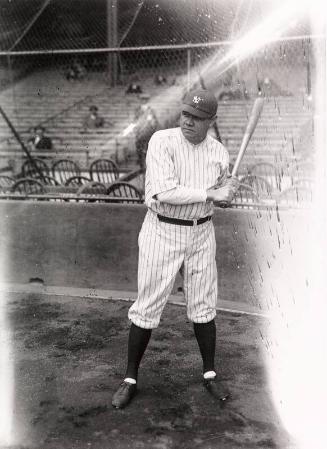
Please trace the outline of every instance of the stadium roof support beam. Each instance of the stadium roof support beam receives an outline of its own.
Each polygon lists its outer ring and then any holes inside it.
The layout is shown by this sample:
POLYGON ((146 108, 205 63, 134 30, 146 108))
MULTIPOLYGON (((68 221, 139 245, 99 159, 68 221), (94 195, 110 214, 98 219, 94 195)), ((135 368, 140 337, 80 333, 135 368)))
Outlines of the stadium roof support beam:
MULTIPOLYGON (((117 20, 117 0, 107 0, 107 38, 108 48, 117 48, 118 43, 117 20)), ((114 52, 110 52, 108 55, 108 72, 111 86, 115 86, 117 84, 118 72, 118 55, 114 52)))

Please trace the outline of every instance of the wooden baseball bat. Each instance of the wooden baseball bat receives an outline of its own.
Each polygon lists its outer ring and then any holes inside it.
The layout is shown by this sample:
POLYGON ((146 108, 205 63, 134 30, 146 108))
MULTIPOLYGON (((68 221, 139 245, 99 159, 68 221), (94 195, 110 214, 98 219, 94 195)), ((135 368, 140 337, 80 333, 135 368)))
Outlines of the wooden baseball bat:
POLYGON ((260 117, 263 107, 264 103, 264 99, 258 96, 254 102, 253 106, 247 125, 241 144, 237 157, 232 170, 232 176, 236 175, 237 171, 245 152, 260 117))

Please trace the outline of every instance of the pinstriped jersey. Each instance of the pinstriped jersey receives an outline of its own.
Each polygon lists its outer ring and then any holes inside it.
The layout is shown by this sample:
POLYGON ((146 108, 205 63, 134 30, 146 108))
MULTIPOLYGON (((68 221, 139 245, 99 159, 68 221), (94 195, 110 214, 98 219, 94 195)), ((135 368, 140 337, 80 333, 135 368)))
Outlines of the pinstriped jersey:
POLYGON ((158 194, 180 186, 206 190, 216 184, 219 177, 228 170, 229 160, 229 155, 225 147, 219 142, 209 135, 200 143, 196 145, 192 144, 184 137, 180 128, 160 130, 154 133, 149 142, 146 160, 145 197, 145 202, 148 207, 155 212, 170 217, 185 219, 196 219, 213 214, 213 202, 199 202, 190 204, 176 205, 160 202, 153 197, 158 194))

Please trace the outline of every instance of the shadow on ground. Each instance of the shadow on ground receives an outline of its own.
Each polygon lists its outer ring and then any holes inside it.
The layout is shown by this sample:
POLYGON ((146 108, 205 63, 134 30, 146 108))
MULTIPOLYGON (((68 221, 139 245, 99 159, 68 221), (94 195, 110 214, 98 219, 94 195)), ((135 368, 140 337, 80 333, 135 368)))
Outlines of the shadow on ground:
POLYGON ((121 380, 125 368, 126 346, 129 324, 127 318, 128 302, 117 301, 12 294, 7 297, 7 317, 12 338, 15 391, 14 418, 15 448, 60 449, 128 449, 184 449, 293 448, 276 415, 270 397, 262 357, 263 344, 259 333, 265 324, 262 318, 220 312, 217 317, 217 365, 220 377, 228 386, 232 394, 232 398, 223 409, 210 397, 201 384, 201 363, 191 323, 187 320, 184 307, 169 305, 165 309, 160 327, 154 331, 140 371, 139 393, 126 410, 116 410, 111 407, 111 397, 121 380))

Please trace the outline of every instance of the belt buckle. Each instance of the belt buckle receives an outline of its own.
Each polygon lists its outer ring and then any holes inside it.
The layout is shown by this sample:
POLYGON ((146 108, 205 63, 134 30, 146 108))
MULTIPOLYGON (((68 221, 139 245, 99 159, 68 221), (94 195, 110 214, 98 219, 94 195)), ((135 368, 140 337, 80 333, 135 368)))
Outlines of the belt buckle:
POLYGON ((191 220, 193 221, 193 226, 197 225, 197 221, 199 220, 196 219, 191 220))

